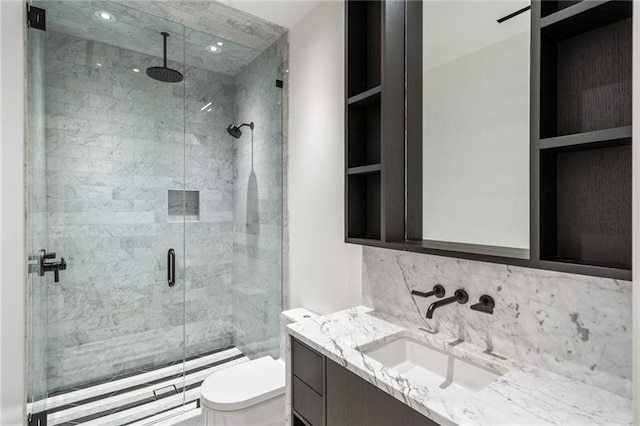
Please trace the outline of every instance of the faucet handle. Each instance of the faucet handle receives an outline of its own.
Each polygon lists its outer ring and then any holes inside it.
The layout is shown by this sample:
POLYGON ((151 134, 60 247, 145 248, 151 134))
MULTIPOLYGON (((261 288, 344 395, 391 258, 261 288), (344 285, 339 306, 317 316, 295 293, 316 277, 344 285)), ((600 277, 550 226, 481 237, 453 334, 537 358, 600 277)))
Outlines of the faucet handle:
POLYGON ((470 306, 470 309, 489 314, 493 314, 493 312, 495 305, 495 301, 491 296, 487 295, 482 295, 479 300, 479 303, 470 306))
POLYGON ((435 295, 437 298, 441 298, 445 296, 445 290, 443 286, 438 284, 433 287, 433 290, 428 292, 424 292, 416 290, 412 290, 410 294, 421 297, 430 297, 435 295))

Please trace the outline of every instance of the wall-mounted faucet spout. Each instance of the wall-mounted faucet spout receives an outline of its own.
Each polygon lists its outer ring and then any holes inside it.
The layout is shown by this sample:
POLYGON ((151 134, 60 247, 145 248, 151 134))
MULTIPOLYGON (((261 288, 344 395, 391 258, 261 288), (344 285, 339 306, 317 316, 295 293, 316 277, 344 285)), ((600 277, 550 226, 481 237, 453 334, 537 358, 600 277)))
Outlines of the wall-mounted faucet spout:
POLYGON ((442 299, 432 303, 429 307, 426 314, 426 318, 430 319, 433 317, 433 313, 437 308, 457 302, 464 305, 468 300, 468 296, 467 292, 463 289, 459 289, 455 291, 454 296, 444 299, 442 299))

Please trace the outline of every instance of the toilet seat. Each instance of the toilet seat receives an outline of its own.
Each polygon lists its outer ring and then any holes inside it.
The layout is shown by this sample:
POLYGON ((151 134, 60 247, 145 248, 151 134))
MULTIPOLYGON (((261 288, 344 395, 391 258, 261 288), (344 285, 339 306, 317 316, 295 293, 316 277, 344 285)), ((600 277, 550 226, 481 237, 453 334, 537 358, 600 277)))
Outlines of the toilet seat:
POLYGON ((251 361, 233 366, 214 373, 205 379, 201 387, 201 403, 210 409, 222 411, 228 411, 239 410, 284 394, 285 388, 285 365, 268 356, 251 361))

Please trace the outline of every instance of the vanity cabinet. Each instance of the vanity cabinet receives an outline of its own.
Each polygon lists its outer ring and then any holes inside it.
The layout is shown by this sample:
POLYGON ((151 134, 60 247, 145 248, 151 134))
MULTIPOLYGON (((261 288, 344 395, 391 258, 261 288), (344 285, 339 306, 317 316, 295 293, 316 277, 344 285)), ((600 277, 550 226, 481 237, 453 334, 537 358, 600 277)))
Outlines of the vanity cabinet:
POLYGON ((433 426, 437 424, 380 389, 338 364, 330 360, 293 338, 292 339, 292 426, 340 426, 357 425, 380 426, 398 425, 411 426, 433 426))

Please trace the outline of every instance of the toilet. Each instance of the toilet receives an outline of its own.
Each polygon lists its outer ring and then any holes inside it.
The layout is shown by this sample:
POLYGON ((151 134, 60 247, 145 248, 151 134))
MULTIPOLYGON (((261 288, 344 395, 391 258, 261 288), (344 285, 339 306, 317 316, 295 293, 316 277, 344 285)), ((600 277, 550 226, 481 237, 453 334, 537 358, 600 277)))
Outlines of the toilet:
POLYGON ((280 426, 284 425, 285 409, 285 375, 286 325, 318 316, 302 307, 281 312, 280 331, 280 358, 276 360, 269 356, 262 357, 215 372, 205 379, 201 387, 200 401, 202 409, 202 416, 205 426, 240 426, 267 425, 280 426))

